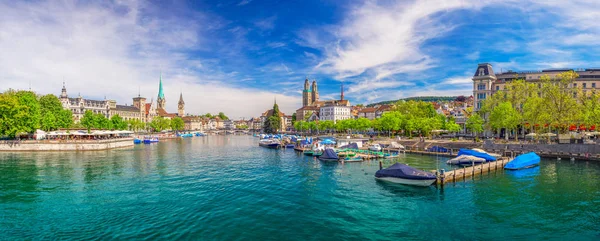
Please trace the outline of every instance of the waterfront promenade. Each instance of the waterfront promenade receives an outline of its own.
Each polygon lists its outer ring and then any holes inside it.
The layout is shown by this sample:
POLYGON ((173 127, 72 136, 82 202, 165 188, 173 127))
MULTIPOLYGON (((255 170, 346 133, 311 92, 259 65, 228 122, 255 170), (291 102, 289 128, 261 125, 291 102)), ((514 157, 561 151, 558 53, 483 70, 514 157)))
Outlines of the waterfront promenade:
POLYGON ((132 137, 123 137, 119 138, 96 140, 10 140, 0 141, 0 152, 45 151, 82 151, 103 150, 130 147, 134 145, 132 137))

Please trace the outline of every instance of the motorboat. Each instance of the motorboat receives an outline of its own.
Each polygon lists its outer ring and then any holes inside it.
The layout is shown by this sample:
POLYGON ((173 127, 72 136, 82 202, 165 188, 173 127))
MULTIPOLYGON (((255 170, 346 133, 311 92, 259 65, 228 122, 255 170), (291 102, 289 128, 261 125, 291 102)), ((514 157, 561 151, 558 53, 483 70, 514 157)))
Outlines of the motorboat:
POLYGON ((308 150, 310 151, 305 151, 303 154, 307 156, 315 156, 317 157, 322 155, 323 153, 323 151, 316 150, 318 151, 312 150, 308 150))
POLYGON ((323 154, 318 157, 320 161, 336 161, 336 163, 339 159, 339 158, 334 149, 330 148, 326 148, 323 153, 323 154))
POLYGON ((396 158, 400 156, 396 153, 384 153, 383 156, 383 158, 388 159, 396 158))
POLYGON ((143 141, 137 138, 136 138, 132 141, 134 141, 134 144, 141 144, 142 142, 143 141))
POLYGON ((497 158, 487 153, 477 151, 468 149, 460 149, 458 153, 458 156, 464 155, 473 156, 485 159, 487 161, 496 161, 497 158))
POLYGON ((150 138, 145 138, 143 141, 144 144, 156 143, 160 141, 159 140, 157 137, 154 137, 150 138))
POLYGON ((193 137, 194 135, 190 133, 185 133, 187 134, 180 134, 180 137, 186 138, 187 137, 193 137))
POLYGON ((446 163, 452 165, 471 165, 484 163, 487 161, 483 158, 469 155, 461 155, 454 158, 448 160, 446 163))
POLYGON ((378 170, 375 174, 376 179, 379 180, 408 185, 421 186, 428 186, 432 184, 436 181, 437 177, 432 173, 416 169, 405 164, 397 163, 385 169, 378 170))
POLYGON ((502 155, 494 153, 490 153, 478 148, 473 148, 470 150, 477 151, 483 153, 489 154, 491 156, 498 158, 502 157, 502 155))
POLYGON ((291 143, 289 143, 285 145, 285 148, 292 148, 292 150, 295 146, 295 144, 291 143))
POLYGON ((368 149, 372 151, 376 151, 378 152, 382 150, 382 149, 381 145, 377 144, 372 144, 374 145, 370 145, 368 149))
POLYGON ((280 147, 281 145, 280 141, 276 139, 264 139, 259 141, 259 146, 275 149, 280 147))
POLYGON ((519 155, 505 165, 504 168, 510 170, 516 170, 528 168, 533 167, 539 165, 540 161, 540 156, 533 152, 529 152, 529 153, 519 155))

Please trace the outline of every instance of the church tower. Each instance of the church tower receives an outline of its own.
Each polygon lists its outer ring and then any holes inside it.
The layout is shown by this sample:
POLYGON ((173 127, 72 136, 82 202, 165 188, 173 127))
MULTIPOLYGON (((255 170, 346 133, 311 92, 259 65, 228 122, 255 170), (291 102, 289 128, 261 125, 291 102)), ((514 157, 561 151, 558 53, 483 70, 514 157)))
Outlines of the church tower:
POLYGON ((159 89, 157 101, 157 108, 160 109, 165 109, 165 106, 166 102, 163 90, 162 79, 162 73, 161 73, 159 81, 159 89))
POLYGON ((185 104, 182 97, 182 93, 180 93, 180 98, 178 102, 178 116, 180 117, 184 117, 185 111, 184 113, 184 108, 185 104))
POLYGON ((310 87, 308 78, 305 79, 303 94, 303 107, 306 106, 310 106, 312 103, 312 95, 310 87))
POLYGON ((60 97, 61 105, 62 103, 63 108, 69 108, 69 102, 67 93, 65 83, 63 80, 63 85, 60 97))
POLYGON ((313 80, 312 85, 312 99, 311 101, 313 104, 319 101, 319 94, 317 86, 317 84, 316 80, 313 80))

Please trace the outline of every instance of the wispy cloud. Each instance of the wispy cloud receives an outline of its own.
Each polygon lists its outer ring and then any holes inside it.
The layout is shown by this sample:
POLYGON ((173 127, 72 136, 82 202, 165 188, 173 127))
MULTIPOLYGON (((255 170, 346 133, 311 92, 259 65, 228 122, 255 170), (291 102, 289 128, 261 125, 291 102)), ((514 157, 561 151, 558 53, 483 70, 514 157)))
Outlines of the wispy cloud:
POLYGON ((252 2, 254 0, 244 0, 240 1, 237 5, 238 6, 243 6, 248 4, 252 2))

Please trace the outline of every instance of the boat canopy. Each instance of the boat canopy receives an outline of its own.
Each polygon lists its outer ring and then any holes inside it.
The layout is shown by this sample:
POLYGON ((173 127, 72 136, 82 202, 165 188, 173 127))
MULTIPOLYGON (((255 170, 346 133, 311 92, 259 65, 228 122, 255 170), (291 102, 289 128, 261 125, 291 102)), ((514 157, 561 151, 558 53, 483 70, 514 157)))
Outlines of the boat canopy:
POLYGON ((479 152, 474 150, 464 149, 460 149, 458 153, 458 156, 464 155, 468 155, 477 157, 485 159, 487 161, 496 161, 496 157, 490 155, 486 153, 479 152))
POLYGON ((540 158, 537 154, 533 152, 528 152, 530 153, 523 154, 516 157, 511 161, 506 164, 504 168, 506 169, 513 170, 520 169, 537 165, 540 163, 540 158))
POLYGON ((320 159, 339 159, 339 158, 334 149, 330 148, 326 148, 322 155, 321 154, 320 159))
POLYGON ((383 169, 376 172, 375 176, 379 178, 382 177, 391 177, 407 179, 418 180, 425 180, 436 179, 436 177, 433 173, 427 172, 413 168, 405 164, 397 163, 387 168, 383 169))

